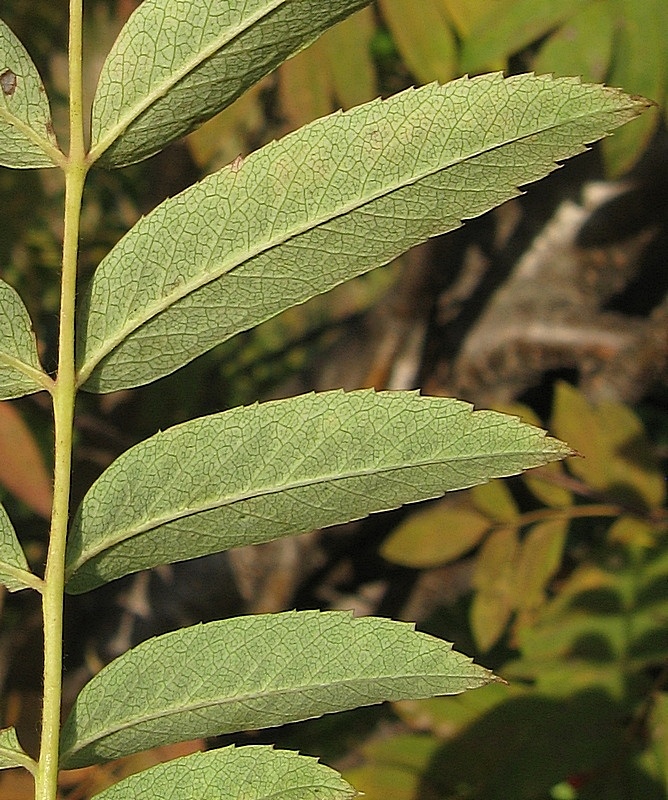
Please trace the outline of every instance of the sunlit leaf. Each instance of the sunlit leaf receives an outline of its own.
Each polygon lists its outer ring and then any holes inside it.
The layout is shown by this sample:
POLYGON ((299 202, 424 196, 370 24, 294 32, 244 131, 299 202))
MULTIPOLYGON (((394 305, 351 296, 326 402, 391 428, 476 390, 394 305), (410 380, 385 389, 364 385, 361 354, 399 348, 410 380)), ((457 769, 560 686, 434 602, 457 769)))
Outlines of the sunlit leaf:
POLYGON ((447 498, 442 501, 412 514, 393 530, 380 549, 380 553, 385 559, 407 567, 418 568, 432 567, 447 563, 461 556, 478 544, 486 532, 490 529, 492 522, 488 517, 460 503, 454 502, 452 498, 447 498))
POLYGON ((557 383, 555 390, 555 400, 552 423, 555 433, 567 441, 585 457, 571 460, 568 465, 571 472, 595 489, 603 490, 624 500, 656 507, 662 504, 666 491, 664 475, 647 442, 642 424, 632 410, 620 404, 604 402, 595 407, 576 389, 564 383, 557 383))
POLYGON ((517 187, 552 171, 555 161, 579 153, 585 144, 639 114, 646 104, 617 90, 581 84, 578 80, 523 75, 505 79, 498 74, 409 90, 386 101, 377 101, 315 122, 193 186, 140 220, 101 263, 81 304, 77 330, 80 382, 90 391, 109 391, 146 383, 172 371, 231 336, 340 283, 387 262, 421 240, 457 227, 462 219, 475 216, 516 195, 517 187))
POLYGON ((23 767, 31 772, 35 772, 37 766, 33 759, 25 753, 18 740, 15 728, 11 727, 0 730, 0 770, 17 767, 23 767))
POLYGON ((565 508, 573 504, 573 496, 572 492, 560 484, 565 480, 564 470, 557 464, 549 464, 532 474, 525 477, 525 484, 532 494, 545 505, 555 508, 565 508))
POLYGON ((539 522, 532 527, 521 543, 517 560, 516 571, 513 578, 516 592, 516 607, 521 611, 532 612, 544 602, 546 586, 560 567, 569 524, 567 520, 557 519, 539 522))
POLYGON ((585 687, 602 686, 613 696, 623 698, 646 670, 660 668, 668 657, 668 638, 665 634, 665 620, 668 607, 665 588, 668 583, 668 554, 665 537, 657 537, 653 548, 645 542, 617 540, 613 558, 608 557, 602 565, 582 564, 560 587, 559 593, 541 608, 535 623, 517 631, 522 658, 504 667, 504 677, 531 681, 540 692, 561 696, 585 687))
POLYGON ((458 56, 455 38, 446 10, 440 0, 421 0, 418 14, 413 0, 380 0, 379 7, 405 64, 420 83, 437 80, 443 83, 449 81, 458 74, 458 56))
POLYGON ((62 154, 58 149, 52 127, 50 107, 42 81, 32 60, 22 44, 10 29, 0 20, 0 164, 7 167, 20 168, 51 167, 60 162, 62 154))
POLYGON ((134 163, 148 157, 229 105, 248 88, 292 55, 308 45, 332 25, 367 4, 369 0, 260 0, 246 0, 242 3, 222 3, 217 0, 144 0, 126 23, 103 66, 93 105, 91 159, 101 158, 105 166, 118 167, 134 163))
POLYGON ((492 411, 472 411, 470 404, 447 398, 419 397, 417 393, 360 391, 306 395, 233 410, 180 424, 133 447, 113 463, 86 494, 73 522, 67 549, 68 592, 80 593, 129 572, 347 521, 499 477, 567 456, 570 448, 541 431, 492 411))
POLYGON ((4 402, 0 402, 0 484, 30 508, 44 518, 49 519, 51 512, 53 479, 44 462, 44 458, 33 433, 15 406, 4 402))
POLYGON ((340 775, 312 758, 289 751, 275 750, 268 746, 255 745, 237 748, 233 746, 190 755, 157 765, 125 779, 95 796, 95 800, 156 800, 202 800, 206 797, 227 798, 242 798, 248 800, 351 800, 357 796, 356 790, 342 779, 340 775))
POLYGON ((454 694, 492 682, 495 676, 452 649, 449 643, 415 631, 412 625, 379 618, 353 618, 351 613, 306 611, 235 618, 184 629, 151 639, 116 659, 89 682, 78 697, 62 732, 61 765, 67 768, 86 765, 166 743, 250 729, 269 727, 379 702, 444 694, 454 694))
POLYGON ((488 484, 475 487, 470 493, 472 503, 477 510, 494 522, 507 523, 512 523, 519 517, 519 509, 508 486, 500 481, 493 481, 488 484))
POLYGON ((483 651, 489 650, 501 637, 515 607, 516 593, 515 579, 519 550, 517 531, 514 527, 504 527, 496 530, 487 538, 481 549, 476 562, 473 583, 476 591, 470 613, 471 627, 478 647, 483 651))
POLYGON ((15 398, 44 389, 49 379, 42 371, 37 352, 36 343, 29 314, 18 293, 8 284, 0 279, 0 400, 15 398))
POLYGON ((17 591, 35 585, 36 578, 30 571, 25 555, 16 535, 15 531, 4 509, 0 504, 0 582, 10 591, 17 591))

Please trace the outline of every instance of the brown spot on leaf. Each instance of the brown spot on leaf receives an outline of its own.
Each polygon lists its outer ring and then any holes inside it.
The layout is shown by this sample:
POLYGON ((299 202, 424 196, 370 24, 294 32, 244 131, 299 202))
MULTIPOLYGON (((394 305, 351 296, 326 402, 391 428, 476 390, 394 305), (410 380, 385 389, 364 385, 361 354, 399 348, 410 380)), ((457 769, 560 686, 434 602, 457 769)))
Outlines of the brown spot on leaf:
POLYGON ((13 71, 7 68, 0 76, 0 87, 4 95, 11 97, 15 92, 17 85, 17 77, 13 71))
POLYGON ((230 165, 231 173, 238 173, 242 166, 244 161, 243 157, 240 153, 230 165))

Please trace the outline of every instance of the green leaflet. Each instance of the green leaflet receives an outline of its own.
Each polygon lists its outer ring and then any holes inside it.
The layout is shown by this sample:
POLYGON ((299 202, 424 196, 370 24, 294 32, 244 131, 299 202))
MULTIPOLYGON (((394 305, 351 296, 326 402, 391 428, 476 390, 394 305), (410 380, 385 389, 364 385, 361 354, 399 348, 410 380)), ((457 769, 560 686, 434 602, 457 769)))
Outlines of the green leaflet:
POLYGON ((61 766, 72 769, 168 743, 250 729, 270 727, 388 700, 408 699, 458 693, 496 681, 492 673, 451 649, 451 644, 414 630, 413 625, 380 618, 354 618, 350 612, 295 611, 229 619, 186 628, 147 641, 113 661, 87 684, 78 697, 62 731, 61 766))
POLYGON ((431 85, 321 119, 211 176, 164 203, 137 224, 102 261, 81 304, 78 325, 79 382, 86 390, 106 392, 146 383, 172 371, 230 337, 344 281, 387 262, 421 240, 457 227, 462 219, 478 215, 517 194, 517 186, 542 177, 556 167, 554 162, 582 151, 584 142, 590 142, 640 113, 647 103, 610 88, 582 84, 576 79, 523 75, 506 79, 496 74, 457 80, 445 86, 431 85))
POLYGON ((465 487, 565 457, 572 452, 565 444, 546 436, 543 431, 496 412, 474 411, 468 403, 446 398, 420 397, 417 393, 360 391, 306 395, 232 410, 183 423, 136 445, 113 463, 88 491, 73 521, 66 557, 67 591, 78 594, 110 580, 141 569, 344 522, 465 487))
POLYGON ((18 293, 8 284, 0 279, 0 400, 15 398, 47 388, 51 380, 42 370, 37 352, 36 342, 29 314, 18 293))
POLYGON ((252 745, 238 748, 233 746, 194 754, 155 766, 125 779, 95 796, 94 800, 156 800, 201 800, 206 797, 217 798, 241 798, 247 800, 351 800, 359 794, 335 771, 321 764, 314 758, 289 751, 275 750, 269 746, 252 745))
POLYGON ((230 104, 248 88, 288 58, 304 48, 335 23, 367 4, 369 0, 240 0, 231 3, 217 0, 144 0, 127 22, 104 63, 93 104, 91 160, 103 157, 101 163, 109 167, 120 167, 140 161, 187 133, 230 104))
POLYGON ((25 753, 18 740, 15 728, 12 727, 0 730, 0 770, 5 769, 19 767, 23 767, 33 774, 37 766, 33 759, 25 753))
POLYGON ((35 585, 36 577, 31 573, 24 553, 11 522, 4 508, 0 504, 0 584, 4 585, 9 591, 17 591, 35 585))
POLYGON ((33 62, 23 45, 7 25, 0 20, 0 164, 7 167, 20 168, 52 167, 61 161, 62 154, 58 149, 52 126, 49 103, 41 79, 33 62))

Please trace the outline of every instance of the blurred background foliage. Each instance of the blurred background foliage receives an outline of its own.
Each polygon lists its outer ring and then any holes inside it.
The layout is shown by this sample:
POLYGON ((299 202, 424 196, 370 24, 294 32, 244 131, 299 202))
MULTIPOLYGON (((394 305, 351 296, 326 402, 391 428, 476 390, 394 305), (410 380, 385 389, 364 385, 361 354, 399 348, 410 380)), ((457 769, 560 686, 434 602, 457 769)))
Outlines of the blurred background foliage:
MULTIPOLYGON (((664 480, 668 458, 668 390, 664 380, 644 385, 628 403, 592 397, 572 370, 553 370, 527 392, 508 390, 498 399, 465 396, 545 425, 585 456, 511 480, 489 484, 331 536, 313 571, 309 591, 295 589, 274 604, 346 606, 418 620, 421 628, 442 636, 510 681, 460 696, 365 710, 296 726, 266 738, 334 762, 372 800, 522 800, 573 799, 652 800, 668 796, 668 526, 664 480), (337 578, 336 589, 316 585, 350 569, 340 554, 358 551, 354 578, 337 578)), ((657 107, 636 121, 561 172, 578 188, 593 175, 621 187, 667 125, 668 5, 664 0, 378 0, 325 35, 196 132, 148 161, 117 172, 93 171, 86 193, 81 245, 81 282, 140 216, 204 175, 321 115, 422 83, 492 70, 578 75, 647 96, 657 107)), ((452 313, 441 301, 445 294, 473 320, 485 313, 479 301, 466 307, 460 290, 430 276, 443 267, 429 250, 426 257, 410 255, 240 335, 166 379, 130 393, 79 397, 74 503, 116 455, 147 435, 184 419, 272 396, 334 385, 447 390, 426 368, 431 313, 452 313)), ((54 369, 63 184, 57 171, 0 171, 0 267, 2 278, 18 289, 31 312, 46 368, 54 369)), ((51 420, 48 402, 39 395, 0 405, 0 494, 37 569, 43 559, 50 499, 51 420)), ((3 724, 18 724, 27 748, 34 733, 40 670, 39 608, 24 594, 1 597, 0 668, 3 724)), ((66 4, 32 0, 4 0, 1 16, 26 44, 48 87, 59 141, 66 148, 66 4)), ((105 55, 137 0, 86 0, 86 96, 90 99, 105 55)), ((68 648, 97 666, 100 636, 117 637, 114 587, 79 627, 68 648)), ((144 764, 145 754, 119 768, 95 770, 63 782, 63 797, 82 799, 144 764)), ((666 225, 665 177, 663 188, 644 190, 637 228, 666 225)), ((495 233, 483 224, 465 226, 476 247, 486 239, 498 240, 518 206, 511 203, 495 217, 495 233)), ((659 298, 665 284, 665 251, 656 247, 664 281, 639 276, 635 295, 659 298)), ((31 789, 11 772, 0 775, 0 795, 8 800, 29 797, 31 789)), ((535 210, 541 224, 549 220, 539 191, 529 190, 520 213, 535 210)), ((290 586, 296 586, 308 562, 297 560, 290 586)), ((269 550, 270 589, 279 564, 269 550)), ((501 272, 488 281, 499 287, 508 273, 501 272)), ((576 191, 562 179, 556 194, 576 191)), ((653 301, 632 313, 650 315, 653 301)), ((223 613, 214 606, 199 616, 223 613)), ((621 227, 613 209, 611 228, 621 227)))

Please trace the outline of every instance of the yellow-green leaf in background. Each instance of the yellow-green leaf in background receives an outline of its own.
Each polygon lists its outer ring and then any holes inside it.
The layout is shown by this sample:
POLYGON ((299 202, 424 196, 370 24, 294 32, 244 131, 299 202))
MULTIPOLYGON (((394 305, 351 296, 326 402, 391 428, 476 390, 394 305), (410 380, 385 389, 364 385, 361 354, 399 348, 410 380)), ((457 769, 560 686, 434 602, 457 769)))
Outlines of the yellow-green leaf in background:
POLYGON ((406 734, 376 739, 365 745, 362 751, 363 764, 344 771, 343 777, 358 789, 366 800, 414 800, 422 774, 428 763, 431 756, 439 745, 439 740, 432 736, 416 734, 406 734))
POLYGON ((418 81, 422 83, 427 83, 434 80, 444 83, 458 75, 458 58, 456 40, 445 7, 439 0, 421 0, 418 13, 413 0, 378 0, 381 11, 404 62, 418 81))
POLYGON ((665 482, 663 474, 645 438, 642 424, 632 410, 620 404, 604 403, 595 408, 577 389, 560 382, 555 388, 555 401, 552 424, 553 429, 585 457, 580 459, 570 459, 568 466, 570 471, 592 488, 607 492, 623 500, 640 502, 650 507, 657 507, 661 505, 665 496, 665 482))
POLYGON ((611 445, 609 436, 599 425, 595 411, 581 392, 564 382, 558 382, 555 387, 554 402, 551 427, 566 437, 569 442, 584 458, 570 459, 569 471, 595 489, 606 489, 609 485, 608 459, 611 454, 611 445))
MULTIPOLYGON (((561 508, 570 506, 573 501, 572 493, 561 485, 564 474, 563 466, 559 463, 554 463, 546 467, 553 466, 557 469, 541 468, 525 475, 525 484, 535 497, 548 507, 561 508)), ((522 421, 537 427, 542 427, 542 423, 539 417, 530 407, 518 402, 495 404, 494 408, 500 412, 518 416, 522 421)), ((512 521, 519 512, 514 506, 512 516, 510 512, 505 519, 498 520, 505 522, 512 521)), ((507 492, 507 487, 503 484, 503 489, 507 492)))
POLYGON ((573 493, 563 486, 559 485, 561 480, 565 478, 564 469, 556 464, 557 469, 549 469, 541 468, 532 475, 526 477, 525 484, 532 494, 546 506, 554 508, 565 508, 573 504, 573 493))
POLYGON ((577 11, 589 4, 590 0, 498 0, 488 4, 487 13, 480 18, 463 45, 461 57, 461 67, 465 72, 477 73, 492 66, 496 68, 500 60, 504 61, 512 54, 517 52, 547 34, 577 11))
POLYGON ((285 130, 294 130, 330 112, 333 102, 334 91, 331 74, 328 68, 328 55, 321 40, 282 65, 279 76, 279 94, 281 113, 285 130))
POLYGON ((626 485, 632 488, 650 508, 661 507, 666 496, 666 482, 664 473, 646 437, 642 422, 630 408, 621 404, 603 403, 598 407, 598 417, 601 428, 608 433, 613 451, 613 457, 609 463, 611 474, 611 479, 615 485, 626 485))
POLYGON ((440 0, 440 4, 447 12, 459 36, 463 38, 470 33, 473 28, 487 12, 489 8, 489 0, 440 0))
MULTIPOLYGON (((668 3, 664 0, 617 0, 620 21, 614 43, 612 70, 605 79, 608 84, 614 86, 624 86, 626 90, 645 97, 660 105, 664 103, 668 78, 668 3)), ((618 175, 630 168, 655 132, 659 116, 658 109, 651 109, 642 120, 626 128, 619 137, 611 137, 602 144, 607 168, 611 175, 618 175)))
POLYGON ((626 548, 650 548, 656 544, 657 534, 657 530, 647 522, 636 517, 625 515, 615 520, 608 530, 608 540, 622 545, 626 548))
POLYGON ((391 562, 414 568, 427 568, 446 563, 458 558, 478 544, 491 525, 490 518, 463 503, 461 495, 456 495, 431 505, 412 514, 393 530, 380 549, 381 555, 391 562))
POLYGON ((534 525, 522 541, 520 546, 515 577, 516 597, 516 606, 518 611, 530 614, 543 604, 545 597, 545 590, 561 563, 568 530, 568 521, 561 519, 543 521, 534 525))
POLYGON ((579 10, 551 35, 540 48, 533 65, 536 73, 552 73, 558 75, 568 75, 577 74, 592 82, 600 82, 604 80, 608 70, 612 53, 615 21, 611 4, 606 0, 598 0, 579 10))
POLYGON ((512 494, 505 483, 498 481, 492 481, 487 484, 474 487, 470 492, 473 504, 477 510, 495 522, 504 523, 513 523, 519 515, 519 510, 512 494))
POLYGON ((507 625, 515 606, 516 597, 515 578, 519 548, 517 529, 511 526, 505 526, 494 531, 486 540, 479 553, 473 578, 473 585, 477 590, 471 607, 470 620, 472 631, 477 645, 481 651, 487 651, 498 641, 507 625))
POLYGON ((365 7, 324 34, 322 38, 323 46, 328 55, 328 64, 336 97, 342 108, 347 109, 373 99, 378 93, 375 67, 371 55, 371 44, 376 28, 373 9, 365 7))

